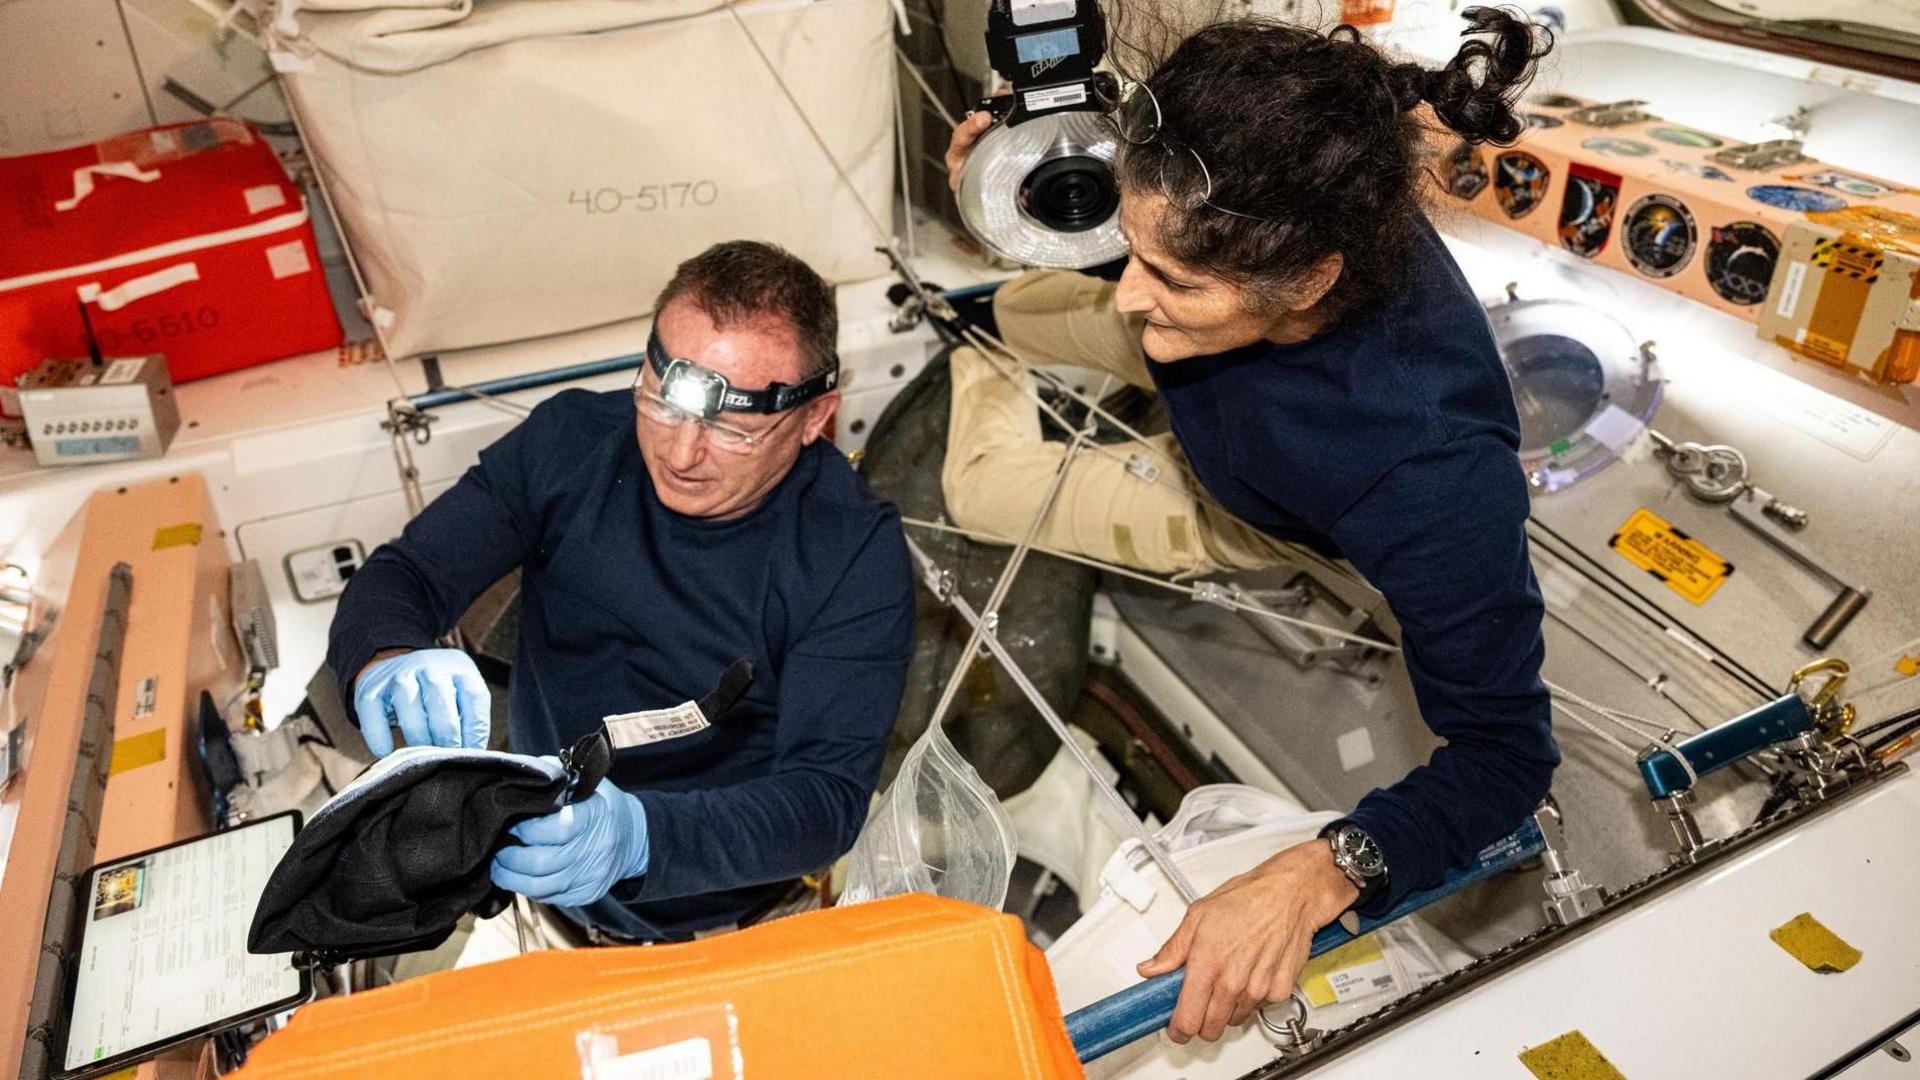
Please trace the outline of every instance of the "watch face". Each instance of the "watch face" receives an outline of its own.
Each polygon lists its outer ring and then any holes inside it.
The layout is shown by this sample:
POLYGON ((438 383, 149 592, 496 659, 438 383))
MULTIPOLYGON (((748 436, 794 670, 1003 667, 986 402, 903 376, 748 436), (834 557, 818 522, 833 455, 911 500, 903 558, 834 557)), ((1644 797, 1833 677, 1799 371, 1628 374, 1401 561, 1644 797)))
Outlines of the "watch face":
POLYGON ((1365 877, 1377 876, 1384 870, 1384 860, 1372 837, 1357 826, 1348 824, 1333 835, 1339 852, 1355 872, 1365 877))

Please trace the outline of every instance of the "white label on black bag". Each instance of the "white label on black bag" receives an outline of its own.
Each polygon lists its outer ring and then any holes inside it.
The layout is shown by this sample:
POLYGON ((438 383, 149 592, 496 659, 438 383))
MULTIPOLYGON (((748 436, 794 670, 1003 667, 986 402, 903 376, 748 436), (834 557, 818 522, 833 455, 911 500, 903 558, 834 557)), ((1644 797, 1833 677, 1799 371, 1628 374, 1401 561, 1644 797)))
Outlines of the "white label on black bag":
POLYGON ((311 268, 304 244, 297 239, 267 249, 266 253, 273 277, 277 280, 296 275, 307 273, 311 268))
POLYGON ((1087 100, 1087 90, 1085 84, 1073 84, 1028 92, 1024 96, 1024 103, 1029 112, 1039 112, 1051 109, 1080 104, 1087 100))
POLYGON ((646 745, 695 734, 708 728, 710 724, 695 702, 689 701, 671 708, 606 716, 604 721, 612 746, 617 749, 646 745))

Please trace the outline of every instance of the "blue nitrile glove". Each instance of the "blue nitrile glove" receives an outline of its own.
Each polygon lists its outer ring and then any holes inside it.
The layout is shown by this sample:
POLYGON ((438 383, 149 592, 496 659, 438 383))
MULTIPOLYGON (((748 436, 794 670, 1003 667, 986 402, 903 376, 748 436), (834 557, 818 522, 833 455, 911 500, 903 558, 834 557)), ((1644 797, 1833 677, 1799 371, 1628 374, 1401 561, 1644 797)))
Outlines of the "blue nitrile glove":
POLYGON ((650 861, 646 814, 639 799, 604 780, 587 799, 568 805, 551 814, 521 822, 509 831, 526 846, 506 846, 493 857, 490 878, 499 887, 557 907, 582 907, 603 897, 617 882, 644 874, 650 861))
POLYGON ((383 757, 394 749, 388 725, 397 723, 407 744, 485 749, 490 731, 490 691, 471 657, 457 649, 421 649, 389 657, 373 664, 356 681, 353 705, 363 737, 375 757, 383 757))

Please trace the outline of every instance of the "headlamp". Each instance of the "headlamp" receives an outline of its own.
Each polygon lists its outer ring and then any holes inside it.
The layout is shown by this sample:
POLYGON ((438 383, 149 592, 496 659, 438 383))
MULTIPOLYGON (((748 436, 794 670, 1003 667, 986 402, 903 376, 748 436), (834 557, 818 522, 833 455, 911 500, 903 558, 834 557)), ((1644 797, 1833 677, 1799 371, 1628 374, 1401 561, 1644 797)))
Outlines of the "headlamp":
POLYGON ((664 373, 660 375, 663 399, 682 411, 711 421, 721 410, 727 384, 724 377, 682 359, 671 360, 664 373))
POLYGON ((962 218, 971 233, 998 256, 1030 266, 1077 269, 1097 265, 1125 255, 1128 247, 1118 224, 1119 192, 1113 169, 1117 135, 1103 117, 1103 99, 1112 100, 1112 77, 1093 71, 1104 53, 1105 23, 1096 0, 994 0, 988 12, 987 47, 992 66, 1012 83, 1013 93, 1002 117, 977 142, 963 167, 957 200, 962 218))
POLYGON ((773 383, 763 389, 750 391, 734 388, 723 375, 687 359, 668 356, 655 330, 649 334, 646 353, 649 364, 660 381, 660 396, 678 410, 706 421, 713 421, 723 412, 774 414, 795 408, 835 388, 838 377, 837 362, 825 372, 796 384, 773 383))

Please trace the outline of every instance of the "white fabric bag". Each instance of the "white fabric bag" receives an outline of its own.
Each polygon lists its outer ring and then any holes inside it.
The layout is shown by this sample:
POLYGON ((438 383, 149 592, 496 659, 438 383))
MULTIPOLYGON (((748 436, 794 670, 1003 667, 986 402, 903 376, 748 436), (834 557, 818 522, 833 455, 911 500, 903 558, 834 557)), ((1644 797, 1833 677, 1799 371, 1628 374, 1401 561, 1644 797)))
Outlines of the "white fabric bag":
POLYGON ((784 245, 834 283, 869 278, 886 270, 871 225, 752 44, 764 51, 872 210, 887 221, 894 178, 891 29, 888 0, 749 0, 732 13, 710 0, 311 0, 281 3, 263 19, 268 43, 369 291, 365 306, 391 356, 531 338, 643 315, 680 261, 723 239, 760 239, 784 245))
MULTIPOLYGON (((1186 911, 1167 879, 1153 866, 1137 840, 1124 841, 1101 871, 1099 896, 1083 916, 1046 951, 1063 1011, 1071 1012, 1141 982, 1134 965, 1154 955, 1179 924, 1186 911)), ((1241 784, 1204 785, 1188 792, 1174 818, 1155 835, 1202 895, 1287 847, 1313 839, 1326 824, 1342 816, 1332 812, 1308 812, 1294 801, 1241 784)), ((1278 1052, 1258 1022, 1251 1021, 1212 1043, 1195 1040, 1182 1047, 1160 1034, 1144 1038, 1088 1065, 1092 1080, 1155 1080, 1174 1076, 1189 1080, 1233 1080, 1271 1062, 1278 1052)), ((1385 989, 1406 993, 1439 976, 1439 964, 1413 919, 1403 919, 1375 933, 1382 958, 1351 973, 1358 977, 1379 976, 1379 992, 1346 994, 1340 1002, 1311 1009, 1308 1026, 1327 1028, 1344 1025, 1386 1002, 1385 989)), ((1374 982, 1355 988, 1373 991, 1374 982)), ((1290 1015, 1283 1005, 1275 1015, 1290 1015)))

